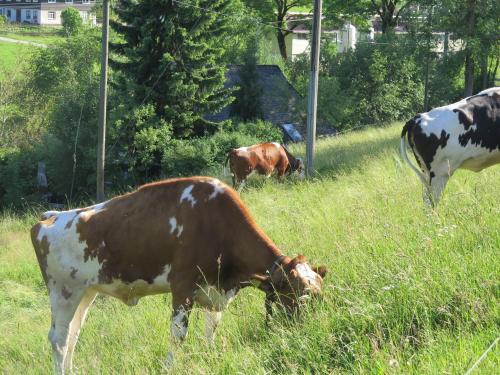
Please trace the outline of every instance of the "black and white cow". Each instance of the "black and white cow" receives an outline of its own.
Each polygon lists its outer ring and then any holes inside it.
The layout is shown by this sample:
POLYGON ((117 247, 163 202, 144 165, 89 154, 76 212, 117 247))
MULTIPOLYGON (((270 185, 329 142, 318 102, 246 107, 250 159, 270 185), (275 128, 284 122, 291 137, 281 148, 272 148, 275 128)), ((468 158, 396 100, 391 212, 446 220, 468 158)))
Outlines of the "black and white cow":
POLYGON ((478 94, 449 105, 433 109, 429 112, 418 114, 404 125, 401 136, 400 150, 403 158, 417 174, 425 186, 424 199, 428 204, 435 206, 438 202, 448 180, 458 168, 468 169, 476 172, 500 162, 500 87, 495 87, 483 91, 478 94), (419 168, 409 160, 406 151, 406 136, 417 161, 419 168))

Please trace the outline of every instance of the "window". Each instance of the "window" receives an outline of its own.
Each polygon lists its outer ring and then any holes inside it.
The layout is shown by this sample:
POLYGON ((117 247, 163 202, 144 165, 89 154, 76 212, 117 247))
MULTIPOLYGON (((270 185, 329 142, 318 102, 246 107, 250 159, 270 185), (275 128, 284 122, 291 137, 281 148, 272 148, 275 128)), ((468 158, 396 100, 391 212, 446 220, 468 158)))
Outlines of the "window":
POLYGON ((32 19, 31 18, 31 12, 30 10, 26 10, 25 13, 25 18, 28 20, 32 19))
MULTIPOLYGON (((48 0, 48 3, 56 3, 56 0, 48 0)), ((49 13, 50 13, 50 12, 49 11, 49 13)))
POLYGON ((55 11, 49 11, 48 14, 48 20, 55 20, 56 16, 55 18, 55 11))
POLYGON ((81 10, 80 15, 82 19, 82 20, 87 21, 88 19, 88 12, 86 11, 82 11, 81 10))
POLYGON ((73 3, 73 0, 65 0, 66 3, 73 3))
POLYGON ((33 18, 36 22, 38 19, 38 14, 37 10, 33 10, 33 18))
POLYGON ((7 18, 10 18, 11 16, 11 10, 9 10, 11 9, 7 10, 6 14, 7 18))
POLYGON ((82 4, 89 4, 90 2, 90 0, 82 0, 82 4))

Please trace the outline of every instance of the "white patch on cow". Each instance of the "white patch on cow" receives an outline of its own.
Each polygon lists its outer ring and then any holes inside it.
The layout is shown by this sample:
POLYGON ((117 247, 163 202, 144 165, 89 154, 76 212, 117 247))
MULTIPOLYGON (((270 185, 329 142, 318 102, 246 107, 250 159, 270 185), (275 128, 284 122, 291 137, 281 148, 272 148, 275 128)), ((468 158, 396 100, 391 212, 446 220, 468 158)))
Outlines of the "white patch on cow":
POLYGON ((318 288, 322 287, 318 284, 318 274, 313 271, 310 266, 306 263, 298 263, 295 268, 301 278, 306 281, 311 285, 318 288))
POLYGON ((178 227, 178 231, 177 235, 178 239, 181 235, 183 231, 183 225, 181 225, 178 227))
POLYGON ((187 314, 183 307, 181 305, 181 307, 173 317, 172 320, 171 330, 171 334, 173 339, 181 340, 185 338, 187 334, 187 324, 185 324, 187 314))
POLYGON ((173 234, 177 227, 177 221, 175 217, 171 217, 169 220, 169 223, 171 227, 170 234, 173 234))
POLYGON ((195 301, 201 306, 209 310, 216 311, 223 311, 227 306, 234 298, 236 294, 236 289, 232 289, 228 291, 221 290, 214 286, 210 285, 205 285, 198 288, 195 293, 195 301))
MULTIPOLYGON (((76 230, 76 225, 82 213, 76 214, 75 210, 70 211, 64 211, 54 215, 55 217, 48 222, 41 222, 41 226, 37 238, 40 243, 45 237, 49 245, 49 251, 47 257, 47 266, 46 271, 48 276, 55 280, 63 280, 68 289, 77 289, 83 285, 85 280, 90 280, 94 276, 98 274, 102 266, 96 258, 89 258, 85 261, 84 256, 87 246, 86 242, 80 241, 80 237, 76 230), (76 269, 77 271, 74 278, 69 276, 76 269), (68 225, 72 222, 71 226, 68 225)), ((53 287, 49 283, 49 289, 53 287)))
POLYGON ((169 221, 171 228, 170 230, 170 234, 174 234, 177 229, 177 233, 176 236, 178 239, 181 235, 183 231, 183 225, 177 225, 177 220, 175 217, 171 217, 169 220, 169 221))
POLYGON ((281 148, 281 145, 280 144, 276 142, 272 142, 273 145, 279 149, 281 148))
POLYGON ((241 148, 237 148, 236 150, 242 152, 246 152, 248 151, 248 147, 239 147, 241 148))
POLYGON ((194 187, 194 184, 192 184, 183 190, 183 191, 181 195, 179 203, 181 203, 185 200, 191 202, 191 206, 194 207, 197 202, 191 193, 194 187))
POLYGON ((209 181, 209 183, 214 187, 214 191, 209 195, 208 200, 214 199, 218 194, 223 194, 225 190, 225 189, 221 182, 217 179, 214 179, 209 181))

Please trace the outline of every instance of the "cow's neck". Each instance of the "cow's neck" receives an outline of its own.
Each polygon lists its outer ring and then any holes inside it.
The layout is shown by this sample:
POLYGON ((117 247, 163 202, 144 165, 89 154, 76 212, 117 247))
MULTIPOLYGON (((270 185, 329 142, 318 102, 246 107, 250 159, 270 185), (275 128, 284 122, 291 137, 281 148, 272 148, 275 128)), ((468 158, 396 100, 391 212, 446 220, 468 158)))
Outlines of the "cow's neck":
POLYGON ((272 241, 258 228, 253 228, 250 232, 241 251, 238 252, 240 261, 246 270, 247 275, 257 274, 264 275, 273 268, 273 264, 277 261, 280 263, 287 263, 288 257, 283 257, 282 253, 272 241))

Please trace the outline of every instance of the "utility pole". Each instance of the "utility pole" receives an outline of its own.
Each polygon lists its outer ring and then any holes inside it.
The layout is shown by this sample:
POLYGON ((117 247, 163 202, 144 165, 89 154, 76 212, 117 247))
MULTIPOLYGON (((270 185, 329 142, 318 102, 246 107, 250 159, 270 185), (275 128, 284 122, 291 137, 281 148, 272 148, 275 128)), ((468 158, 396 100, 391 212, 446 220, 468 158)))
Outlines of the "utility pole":
POLYGON ((108 62, 108 48, 109 26, 109 0, 103 0, 102 42, 101 53, 101 68, 100 91, 99 113, 98 128, 97 164, 97 172, 96 176, 97 184, 97 201, 101 203, 104 199, 104 176, 105 154, 106 115, 107 99, 107 84, 108 62))
POLYGON ((429 110, 429 86, 430 64, 431 47, 432 31, 432 17, 433 7, 432 5, 427 16, 427 43, 426 68, 425 72, 424 95, 424 100, 423 111, 425 112, 429 110))
POLYGON ((316 134, 317 95, 318 91, 319 60, 320 50, 321 21, 322 7, 322 0, 314 0, 314 11, 311 50, 311 67, 308 100, 307 131, 306 160, 307 158, 306 171, 307 177, 310 178, 314 171, 313 163, 314 153, 314 149, 316 134))

